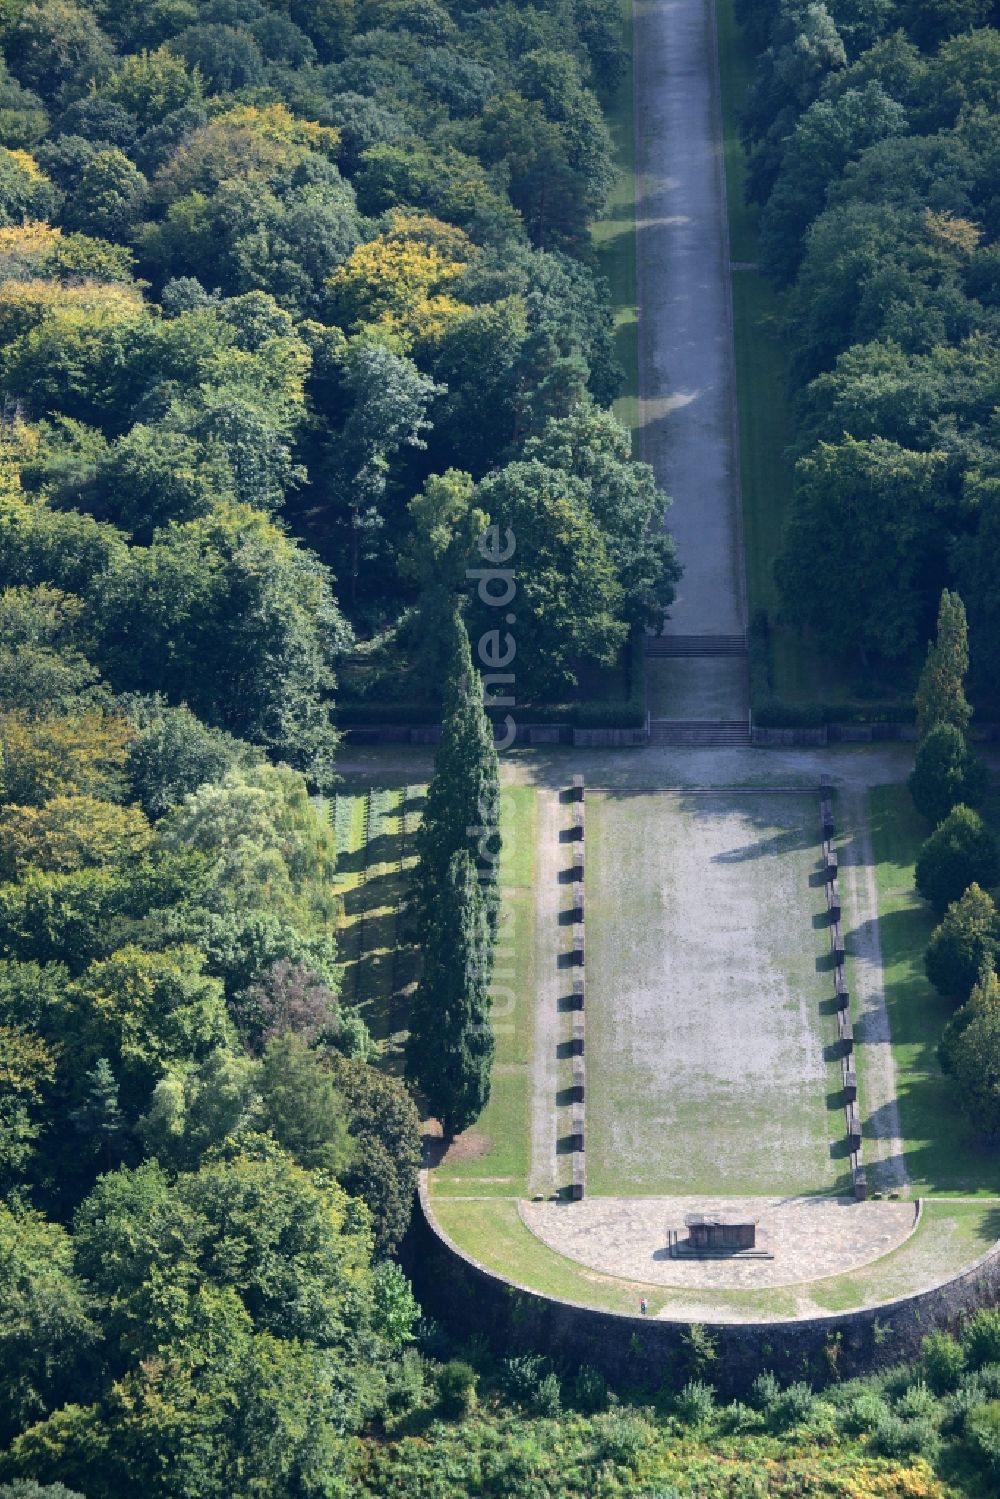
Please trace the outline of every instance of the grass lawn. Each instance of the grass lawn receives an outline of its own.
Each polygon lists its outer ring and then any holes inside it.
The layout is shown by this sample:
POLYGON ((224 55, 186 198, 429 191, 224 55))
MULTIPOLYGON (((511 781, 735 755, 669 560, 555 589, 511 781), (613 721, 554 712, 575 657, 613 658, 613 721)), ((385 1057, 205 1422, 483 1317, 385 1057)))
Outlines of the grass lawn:
POLYGON ((953 1010, 927 980, 922 961, 936 918, 914 889, 913 870, 918 851, 929 830, 913 806, 905 785, 873 787, 869 798, 877 874, 880 934, 906 1166, 915 1193, 991 1194, 1000 1192, 1000 1148, 986 1149, 970 1141, 967 1125, 958 1109, 956 1090, 937 1065, 936 1046, 953 1010))
POLYGON ((617 174, 604 217, 592 225, 591 235, 600 270, 609 282, 614 318, 616 353, 625 373, 624 389, 614 408, 619 419, 635 433, 638 423, 638 338, 635 227, 635 205, 636 201, 633 78, 633 29, 631 0, 620 0, 626 59, 623 75, 613 96, 603 101, 606 119, 611 130, 617 174))
POLYGON ((988 1250, 1000 1234, 1000 1204, 927 1203, 919 1227, 903 1245, 875 1263, 850 1274, 786 1288, 724 1292, 704 1290, 686 1292, 603 1275, 555 1253, 525 1227, 513 1201, 435 1201, 434 1212, 444 1232, 465 1252, 512 1280, 545 1294, 618 1312, 636 1313, 640 1296, 646 1295, 652 1316, 664 1311, 685 1317, 685 1301, 696 1300, 699 1317, 789 1317, 804 1309, 815 1315, 873 1304, 910 1294, 956 1272, 988 1250))
POLYGON ((330 809, 338 852, 336 888, 342 899, 342 914, 337 934, 342 971, 343 998, 357 1007, 375 1039, 381 1043, 388 1066, 398 1066, 406 1028, 408 992, 415 976, 415 949, 403 940, 398 918, 408 873, 414 861, 413 839, 423 800, 424 786, 364 785, 348 778, 338 791, 330 809))
POLYGON ((588 799, 587 866, 588 1184, 591 1194, 614 1195, 689 1193, 771 1194, 831 1192, 845 1186, 846 1158, 839 1063, 831 1059, 836 1032, 822 890, 809 882, 818 867, 820 832, 817 798, 807 795, 592 793, 588 799))
POLYGON ((480 1194, 515 1196, 526 1193, 530 1151, 531 1071, 534 1054, 535 947, 534 887, 537 832, 537 796, 534 787, 520 786, 502 790, 501 829, 504 840, 500 872, 503 900, 493 991, 493 1020, 497 1043, 490 1102, 474 1127, 457 1141, 431 1177, 434 1196, 480 1194))

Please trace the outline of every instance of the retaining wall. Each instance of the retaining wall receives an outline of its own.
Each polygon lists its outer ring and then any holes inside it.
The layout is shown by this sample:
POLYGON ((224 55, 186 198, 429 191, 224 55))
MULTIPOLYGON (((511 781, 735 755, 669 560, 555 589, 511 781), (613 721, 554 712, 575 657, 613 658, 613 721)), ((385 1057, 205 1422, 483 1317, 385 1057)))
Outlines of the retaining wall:
MULTIPOLYGON (((587 1363, 600 1369, 614 1388, 657 1387, 667 1380, 679 1386, 688 1376, 686 1322, 601 1311, 566 1300, 547 1297, 499 1276, 455 1247, 433 1220, 422 1178, 418 1206, 401 1253, 423 1308, 462 1335, 482 1334, 502 1355, 531 1351, 545 1352, 567 1371, 587 1363)), ((922 1338, 934 1329, 950 1326, 965 1312, 1000 1301, 1000 1244, 957 1275, 916 1294, 872 1308, 809 1319, 768 1322, 709 1324, 718 1351, 709 1376, 725 1399, 745 1393, 758 1373, 768 1368, 784 1380, 805 1379, 817 1385, 917 1356, 922 1338)))

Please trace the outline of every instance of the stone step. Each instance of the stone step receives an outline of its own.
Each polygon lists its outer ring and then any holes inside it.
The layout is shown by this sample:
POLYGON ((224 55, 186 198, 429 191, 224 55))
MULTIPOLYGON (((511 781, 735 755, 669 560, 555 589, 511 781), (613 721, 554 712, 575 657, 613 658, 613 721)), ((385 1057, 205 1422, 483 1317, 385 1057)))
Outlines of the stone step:
POLYGON ((688 635, 672 634, 674 635, 645 636, 645 655, 655 657, 705 657, 744 656, 747 652, 746 635, 688 635))
POLYGON ((650 744, 707 747, 748 747, 751 741, 747 720, 725 721, 700 721, 652 720, 650 724, 650 744))

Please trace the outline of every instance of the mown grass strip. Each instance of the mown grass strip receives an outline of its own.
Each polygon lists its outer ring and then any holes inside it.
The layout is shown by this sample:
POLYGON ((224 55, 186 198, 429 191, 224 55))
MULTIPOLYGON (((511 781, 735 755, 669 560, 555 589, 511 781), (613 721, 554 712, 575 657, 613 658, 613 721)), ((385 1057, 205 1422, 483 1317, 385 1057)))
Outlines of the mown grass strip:
POLYGON ((622 392, 614 407, 617 417, 636 434, 639 418, 638 325, 635 230, 636 208, 633 25, 631 0, 620 0, 626 65, 614 94, 604 102, 605 114, 612 136, 617 175, 604 217, 592 225, 591 236, 599 268, 609 283, 614 319, 616 353, 626 375, 622 392))
POLYGON ((922 959, 936 919, 914 888, 914 864, 929 827, 916 811, 904 784, 872 787, 870 807, 878 893, 880 934, 886 999, 890 1021, 905 1164, 915 1193, 952 1193, 986 1195, 1000 1192, 1000 1162, 995 1151, 976 1145, 959 1110, 955 1086, 941 1071, 935 1050, 954 1009, 927 980, 922 959))

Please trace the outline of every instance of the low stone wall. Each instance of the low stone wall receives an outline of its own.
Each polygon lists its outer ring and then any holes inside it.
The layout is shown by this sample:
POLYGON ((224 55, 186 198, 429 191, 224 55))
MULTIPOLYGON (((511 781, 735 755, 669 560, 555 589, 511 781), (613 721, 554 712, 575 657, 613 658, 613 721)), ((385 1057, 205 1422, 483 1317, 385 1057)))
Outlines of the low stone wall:
MULTIPOLYGON (((546 1352, 567 1372, 587 1363, 599 1368, 617 1391, 657 1388, 666 1382, 678 1387, 689 1377, 687 1322, 605 1312, 566 1300, 547 1297, 499 1276, 458 1249, 435 1224, 422 1179, 417 1210, 401 1254, 423 1308, 464 1336, 483 1334, 503 1356, 530 1351, 546 1352)), ((849 1377, 917 1356, 922 1338, 934 1329, 953 1326, 963 1313, 1000 1301, 1000 1249, 998 1245, 957 1275, 913 1295, 867 1309, 802 1320, 709 1324, 718 1351, 709 1377, 724 1399, 744 1394, 758 1374, 767 1368, 784 1380, 805 1379, 818 1386, 835 1377, 849 1377)))

